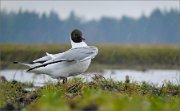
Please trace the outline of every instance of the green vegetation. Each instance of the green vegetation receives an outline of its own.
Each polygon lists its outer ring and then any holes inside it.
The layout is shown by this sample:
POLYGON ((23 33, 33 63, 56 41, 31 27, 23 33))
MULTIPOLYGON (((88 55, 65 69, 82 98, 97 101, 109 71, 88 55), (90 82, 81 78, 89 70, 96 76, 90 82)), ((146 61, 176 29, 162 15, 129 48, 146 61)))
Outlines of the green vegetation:
POLYGON ((61 110, 66 111, 88 110, 109 111, 140 111, 138 110, 145 111, 180 111, 180 86, 171 84, 172 83, 167 83, 159 87, 143 82, 140 86, 135 82, 131 83, 117 82, 111 80, 107 80, 100 76, 95 76, 92 82, 83 82, 83 80, 79 78, 75 78, 70 80, 65 84, 58 83, 58 84, 51 83, 47 83, 43 88, 35 88, 35 91, 30 92, 26 93, 22 93, 22 89, 27 87, 29 85, 23 84, 10 82, 4 81, 6 82, 0 82, 0 86, 2 86, 0 92, 1 99, 0 100, 0 109, 4 109, 8 108, 15 109, 22 109, 22 108, 26 111, 52 111, 50 110, 57 111, 61 110), (12 88, 8 88, 12 86, 16 86, 12 88))
MULTIPOLYGON (((1 78, 0 83, 0 110, 21 110, 30 111, 34 110, 41 111, 55 111, 60 110, 67 111, 88 110, 111 111, 155 111, 180 111, 180 84, 176 85, 168 82, 159 87, 144 82, 140 85, 135 82, 116 82, 112 80, 107 80, 100 76, 95 76, 92 82, 83 82, 83 80, 79 78, 75 78, 70 80, 65 84, 58 83, 58 84, 48 82, 43 88, 33 87, 33 83, 20 83, 15 81, 9 82, 1 78), (36 88, 34 91, 30 91, 24 90, 30 87, 36 88)), ((179 46, 155 45, 112 45, 97 45, 99 53, 95 59, 92 63, 90 70, 94 70, 98 71, 104 68, 176 68, 180 67, 180 51, 179 46)), ((1 58, 1 63, 0 61, 1 68, 17 68, 20 66, 11 64, 14 61, 25 61, 29 62, 35 59, 45 55, 45 52, 56 53, 63 52, 71 47, 68 45, 12 45, 7 45, 0 44, 1 58)))
MULTIPOLYGON (((177 46, 165 45, 109 45, 105 44, 107 45, 95 45, 99 48, 99 53, 96 58, 92 62, 92 66, 91 64, 90 70, 100 70, 104 68, 137 68, 141 69, 148 68, 176 68, 180 67, 180 46, 176 45, 177 46)), ((0 46, 1 56, 1 68, 16 68, 19 66, 17 65, 13 65, 12 62, 15 61, 25 61, 29 62, 40 57, 45 55, 45 52, 53 53, 57 53, 62 52, 70 48, 70 46, 68 45, 50 45, 52 44, 46 45, 9 45, 5 44, 5 45, 1 44, 0 46)))
POLYGON ((28 83, 24 84, 16 81, 11 81, 9 82, 4 79, 1 79, 4 77, 1 77, 0 80, 0 89, 1 87, 0 92, 0 111, 2 107, 6 106, 5 110, 6 109, 7 110, 8 108, 13 109, 18 109, 24 107, 24 105, 20 103, 16 103, 19 102, 20 102, 21 98, 26 96, 25 93, 24 89, 28 87, 32 86, 32 83, 28 83), (5 81, 2 81, 3 80, 5 81))

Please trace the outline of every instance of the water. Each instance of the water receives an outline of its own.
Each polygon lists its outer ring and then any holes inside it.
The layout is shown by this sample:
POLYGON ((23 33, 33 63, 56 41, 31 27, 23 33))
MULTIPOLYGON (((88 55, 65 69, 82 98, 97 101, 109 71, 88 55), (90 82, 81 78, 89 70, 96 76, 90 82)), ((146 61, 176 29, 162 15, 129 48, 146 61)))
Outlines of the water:
POLYGON ((135 81, 139 83, 140 83, 144 81, 150 83, 150 84, 161 85, 166 82, 170 82, 169 81, 175 84, 180 84, 180 70, 155 70, 151 69, 151 70, 142 71, 134 70, 105 70, 104 73, 104 77, 107 78, 111 78, 116 81, 125 81, 125 76, 129 76, 129 77, 131 81, 135 81))
MULTIPOLYGON (((133 70, 126 69, 128 70, 104 70, 103 75, 106 79, 112 79, 116 81, 125 81, 125 76, 127 76, 128 75, 131 81, 135 81, 139 83, 140 83, 143 81, 157 85, 161 85, 165 82, 167 82, 169 81, 175 84, 180 84, 180 70, 152 70, 141 71, 133 70)), ((8 81, 12 80, 16 80, 22 82, 32 82, 36 85, 34 86, 43 86, 44 84, 45 83, 50 81, 53 82, 57 82, 57 80, 50 77, 50 76, 42 74, 41 75, 37 75, 32 73, 27 72, 24 70, 1 70, 0 73, 0 75, 5 77, 8 81)), ((91 77, 95 75, 93 74, 98 74, 96 73, 86 73, 77 76, 75 77, 80 77, 84 79, 86 81, 91 81, 91 77)), ((69 77, 72 78, 74 77, 69 77)))

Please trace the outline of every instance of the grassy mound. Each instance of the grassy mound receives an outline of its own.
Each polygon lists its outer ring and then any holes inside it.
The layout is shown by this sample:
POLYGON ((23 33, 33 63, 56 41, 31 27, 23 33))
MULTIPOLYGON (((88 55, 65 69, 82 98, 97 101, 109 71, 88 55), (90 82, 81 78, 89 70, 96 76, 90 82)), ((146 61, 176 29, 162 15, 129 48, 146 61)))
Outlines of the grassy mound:
POLYGON ((13 109, 23 109, 27 111, 37 110, 40 111, 57 111, 61 110, 66 111, 88 110, 109 111, 140 111, 138 110, 145 111, 180 111, 180 85, 174 85, 170 83, 165 84, 160 87, 155 86, 144 82, 140 85, 134 82, 133 83, 123 82, 116 82, 111 80, 107 80, 102 77, 95 77, 92 82, 83 82, 83 80, 79 78, 75 78, 70 80, 65 84, 57 83, 59 84, 48 83, 42 88, 37 88, 33 91, 24 93, 22 89, 27 87, 27 84, 18 83, 8 82, 0 82, 1 89, 0 93, 1 99, 0 105, 1 109, 6 109, 11 107, 13 109), (10 88, 12 86, 15 88, 10 88))

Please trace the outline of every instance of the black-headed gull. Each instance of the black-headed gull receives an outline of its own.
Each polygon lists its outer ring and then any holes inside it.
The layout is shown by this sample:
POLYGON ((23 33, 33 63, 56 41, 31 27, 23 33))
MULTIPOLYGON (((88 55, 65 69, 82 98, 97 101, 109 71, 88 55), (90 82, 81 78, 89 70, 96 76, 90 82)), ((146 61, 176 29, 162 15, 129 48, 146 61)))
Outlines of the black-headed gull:
POLYGON ((72 76, 74 76, 82 73, 86 71, 88 68, 91 62, 91 58, 92 59, 97 55, 98 51, 98 49, 94 46, 89 46, 83 41, 86 40, 82 37, 82 33, 80 30, 76 29, 71 32, 71 37, 70 37, 72 48, 64 52, 56 54, 52 54, 46 53, 46 56, 40 58, 33 61, 29 63, 15 62, 13 63, 17 63, 25 65, 31 67, 26 71, 28 71, 39 74, 46 74, 51 76, 52 78, 63 79, 63 83, 67 82, 67 77, 72 76))

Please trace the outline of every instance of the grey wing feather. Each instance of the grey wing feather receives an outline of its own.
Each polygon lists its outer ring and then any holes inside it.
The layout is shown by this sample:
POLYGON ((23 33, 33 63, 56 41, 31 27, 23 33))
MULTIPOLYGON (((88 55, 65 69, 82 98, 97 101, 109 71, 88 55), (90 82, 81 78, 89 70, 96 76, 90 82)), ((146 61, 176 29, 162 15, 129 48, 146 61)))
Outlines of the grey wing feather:
POLYGON ((43 63, 47 61, 52 60, 54 58, 59 57, 64 54, 62 53, 54 54, 50 54, 46 52, 47 55, 33 61, 31 62, 36 63, 43 63))
POLYGON ((47 61, 51 59, 51 57, 49 56, 45 56, 43 57, 42 57, 31 62, 37 63, 35 62, 46 61, 47 61))
POLYGON ((92 59, 97 55, 98 51, 98 49, 96 47, 92 46, 87 46, 89 47, 84 47, 74 48, 67 51, 60 57, 58 59, 58 57, 54 60, 65 59, 72 60, 81 61, 88 58, 91 59, 92 59))

